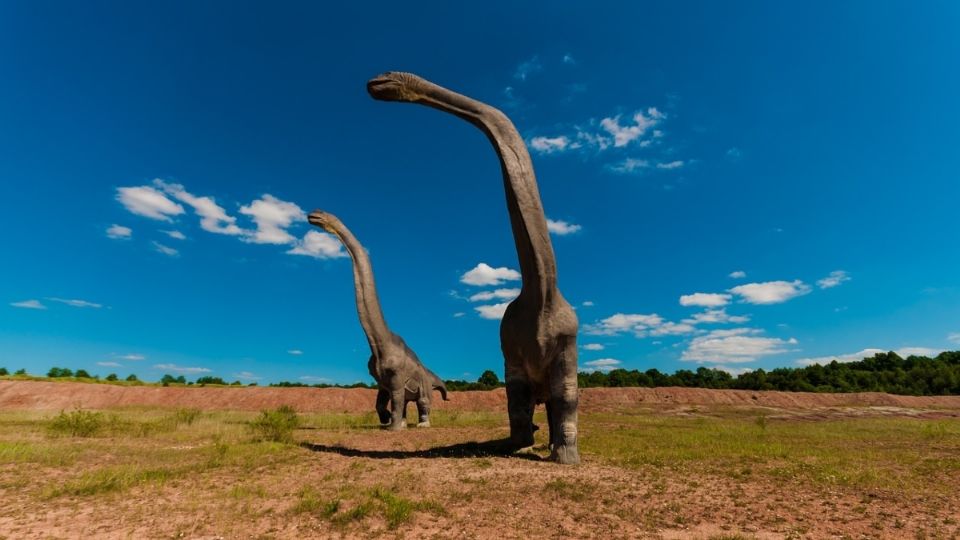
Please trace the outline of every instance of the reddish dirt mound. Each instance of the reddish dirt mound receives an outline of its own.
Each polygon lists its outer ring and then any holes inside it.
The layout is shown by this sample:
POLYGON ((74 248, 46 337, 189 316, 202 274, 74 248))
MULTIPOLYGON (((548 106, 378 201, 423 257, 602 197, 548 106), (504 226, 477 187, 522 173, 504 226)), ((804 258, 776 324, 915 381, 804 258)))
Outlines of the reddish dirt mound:
MULTIPOLYGON (((0 381, 0 409, 56 410, 80 407, 93 409, 132 406, 191 407, 207 410, 259 410, 287 404, 302 412, 369 412, 375 399, 375 391, 370 389, 237 387, 164 387, 29 381, 0 381)), ((696 405, 749 406, 789 409, 813 409, 827 407, 884 407, 960 409, 960 396, 915 397, 875 393, 837 394, 742 391, 668 387, 664 388, 590 388, 581 390, 581 410, 587 412, 619 409, 638 405, 659 408, 696 405)), ((494 391, 450 392, 450 401, 443 403, 435 393, 434 408, 470 411, 506 411, 506 397, 503 388, 494 391)))

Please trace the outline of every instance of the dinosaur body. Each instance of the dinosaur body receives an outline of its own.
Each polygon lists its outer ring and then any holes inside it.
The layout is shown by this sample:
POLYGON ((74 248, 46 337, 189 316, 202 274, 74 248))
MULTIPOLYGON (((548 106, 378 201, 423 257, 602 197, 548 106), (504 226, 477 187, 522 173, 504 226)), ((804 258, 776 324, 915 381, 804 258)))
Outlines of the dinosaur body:
POLYGON ((346 248, 352 259, 357 309, 360 322, 368 341, 371 351, 368 367, 371 376, 377 381, 378 389, 376 408, 381 424, 392 431, 406 427, 405 415, 406 405, 412 401, 416 403, 419 417, 418 427, 429 427, 429 415, 433 389, 439 390, 444 400, 448 400, 445 385, 435 374, 425 367, 401 337, 392 332, 387 325, 380 306, 373 275, 372 266, 366 251, 349 230, 336 216, 316 209, 308 216, 309 222, 338 237, 346 248))
POLYGON ((545 403, 549 423, 551 458, 562 463, 578 463, 577 430, 578 425, 577 348, 576 341, 578 322, 572 307, 565 301, 557 287, 556 262, 533 168, 525 143, 508 117, 494 107, 446 89, 410 73, 388 72, 367 82, 368 93, 377 100, 418 103, 452 114, 473 124, 485 134, 495 149, 501 165, 507 205, 522 276, 522 287, 519 296, 508 305, 500 326, 501 349, 505 360, 505 373, 512 447, 522 448, 533 444, 535 427, 532 420, 536 404, 545 403))

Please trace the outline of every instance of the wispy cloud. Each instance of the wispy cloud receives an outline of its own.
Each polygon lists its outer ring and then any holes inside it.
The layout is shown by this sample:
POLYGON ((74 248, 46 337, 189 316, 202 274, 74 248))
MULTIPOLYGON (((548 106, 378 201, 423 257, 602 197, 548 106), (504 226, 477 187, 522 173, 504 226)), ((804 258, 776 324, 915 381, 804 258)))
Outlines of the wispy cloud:
POLYGON ((182 232, 175 230, 165 230, 161 232, 166 234, 171 238, 179 240, 185 240, 186 236, 182 232))
POLYGON ((775 281, 745 284, 730 289, 729 291, 741 297, 742 301, 753 304, 778 304, 809 293, 812 289, 800 280, 790 281, 775 281))
POLYGON ((700 363, 709 362, 717 364, 740 363, 751 362, 764 357, 788 352, 798 344, 797 339, 791 338, 786 340, 782 339, 762 336, 762 330, 750 328, 734 328, 736 329, 715 330, 701 336, 694 337, 682 355, 681 360, 700 363))
POLYGON ((44 310, 48 308, 38 300, 34 299, 24 300, 25 301, 14 302, 10 303, 11 306, 19 308, 29 309, 44 310))
POLYGON ((955 333, 951 333, 947 336, 947 340, 953 343, 955 343, 960 344, 960 332, 953 332, 955 333))
POLYGON ((695 314, 690 318, 682 321, 691 324, 706 324, 729 323, 734 323, 738 324, 748 322, 750 318, 748 316, 732 315, 728 314, 724 308, 718 309, 709 309, 703 312, 695 314))
POLYGON ((62 303, 68 305, 72 307, 83 308, 91 308, 98 309, 104 306, 101 304, 79 299, 68 299, 52 297, 46 299, 55 302, 62 303))
POLYGON ((114 224, 106 229, 106 237, 113 239, 122 239, 120 240, 130 239, 132 236, 132 230, 131 228, 115 224, 114 224))
POLYGON ((701 293, 696 293, 680 296, 679 303, 683 306, 720 307, 728 304, 731 298, 731 294, 713 293, 701 293))
POLYGON ((302 350, 296 349, 291 349, 287 351, 288 354, 296 356, 299 356, 304 354, 302 350))
POLYGON ((256 375, 248 371, 242 371, 233 375, 234 379, 243 380, 254 381, 262 379, 262 377, 256 375))
POLYGON ((645 335, 651 329, 659 326, 663 323, 663 319, 657 314, 631 314, 618 313, 592 324, 584 325, 584 333, 590 335, 616 335, 631 332, 638 335, 645 335))
POLYGON ((586 350, 593 351, 600 351, 605 349, 605 346, 601 344, 597 343, 592 343, 588 344, 586 344, 582 347, 586 350))
POLYGON ((486 319, 498 320, 502 319, 509 302, 498 303, 498 304, 478 306, 474 308, 478 313, 480 317, 486 319))
POLYGON ((737 279, 741 279, 746 277, 746 272, 741 270, 736 270, 738 271, 731 272, 729 275, 730 278, 737 279))
POLYGON ((460 281, 465 284, 477 286, 495 286, 500 285, 507 281, 516 281, 521 279, 521 275, 518 271, 505 267, 494 268, 486 264, 481 262, 474 268, 463 274, 460 281))
POLYGON ((678 169, 684 166, 685 162, 681 160, 675 160, 673 161, 664 163, 664 162, 659 163, 655 166, 659 169, 667 170, 678 169))
POLYGON ((547 219, 547 227, 549 232, 559 236, 569 235, 577 232, 583 229, 581 225, 571 223, 561 220, 555 220, 547 219))
POLYGON ((495 299, 502 299, 511 300, 517 297, 521 291, 519 288, 511 288, 507 289, 499 289, 477 293, 469 297, 469 301, 487 301, 495 299))
POLYGON ((666 116, 654 107, 649 107, 646 112, 642 111, 636 111, 629 120, 621 126, 621 115, 617 115, 613 117, 608 117, 601 120, 600 125, 613 139, 613 146, 616 148, 624 147, 641 138, 649 130, 660 123, 666 116))
POLYGON ((549 137, 543 136, 532 137, 530 141, 530 146, 537 152, 543 154, 547 154, 555 152, 561 152, 567 149, 571 143, 570 139, 566 136, 549 137))
POLYGON ((872 357, 878 354, 892 351, 902 358, 906 358, 910 356, 922 356, 933 357, 942 352, 942 349, 929 348, 925 347, 903 347, 895 350, 875 348, 867 348, 856 352, 850 353, 809 358, 798 359, 796 363, 803 366, 817 364, 824 365, 836 361, 840 363, 848 363, 862 360, 865 358, 872 357))
POLYGON ((539 57, 535 55, 529 59, 519 64, 514 73, 514 78, 522 81, 526 81, 528 77, 538 72, 542 71, 543 67, 539 60, 539 57))
POLYGON ((584 366, 588 367, 587 371, 609 371, 618 368, 622 363, 620 360, 612 358, 604 358, 600 359, 584 362, 584 366))
POLYGON ((347 252, 343 249, 341 242, 331 235, 326 233, 311 230, 306 233, 302 240, 296 242, 293 248, 287 251, 288 254, 301 255, 308 256, 319 259, 323 259, 344 258, 349 256, 347 252))
POLYGON ((629 174, 638 172, 650 168, 650 162, 644 159, 626 158, 625 159, 616 163, 608 165, 609 169, 614 172, 624 174, 629 174))
POLYGON ((136 187, 124 187, 118 188, 116 198, 129 212, 156 220, 171 221, 171 216, 175 216, 185 213, 184 208, 179 204, 171 200, 161 192, 149 186, 140 186, 136 187))
POLYGON ((188 374, 193 374, 208 373, 212 371, 204 367, 189 367, 181 366, 171 363, 165 363, 163 364, 157 364, 152 367, 156 369, 175 373, 188 374))
POLYGON ((851 279, 846 271, 841 270, 837 270, 831 272, 828 276, 817 281, 817 285, 822 289, 833 288, 851 279))
POLYGON ((99 362, 96 362, 96 365, 103 367, 122 367, 122 365, 116 362, 108 361, 103 361, 99 362))
POLYGON ((223 207, 219 206, 212 197, 195 195, 186 191, 182 185, 174 183, 168 183, 160 179, 155 179, 154 184, 169 195, 193 208, 195 212, 201 219, 200 224, 201 228, 209 232, 228 235, 241 235, 245 232, 235 224, 236 218, 228 215, 223 207))
POLYGON ((287 230, 294 221, 301 221, 305 219, 305 214, 299 206, 293 203, 281 200, 269 194, 264 194, 261 198, 252 202, 248 205, 240 207, 239 212, 250 217, 256 223, 256 230, 249 234, 244 236, 244 241, 262 244, 291 244, 297 240, 287 230))
POLYGON ((127 353, 129 354, 120 355, 116 357, 123 360, 132 361, 141 361, 146 359, 146 356, 141 354, 135 353, 127 353))
POLYGON ((562 60, 563 64, 574 65, 577 63, 573 56, 568 53, 563 55, 562 60))
POLYGON ((167 256, 176 257, 180 254, 178 250, 155 241, 153 241, 152 244, 155 250, 156 251, 167 256))
POLYGON ((585 307, 591 307, 595 305, 596 304, 592 301, 588 301, 590 300, 586 301, 583 301, 581 305, 585 307))

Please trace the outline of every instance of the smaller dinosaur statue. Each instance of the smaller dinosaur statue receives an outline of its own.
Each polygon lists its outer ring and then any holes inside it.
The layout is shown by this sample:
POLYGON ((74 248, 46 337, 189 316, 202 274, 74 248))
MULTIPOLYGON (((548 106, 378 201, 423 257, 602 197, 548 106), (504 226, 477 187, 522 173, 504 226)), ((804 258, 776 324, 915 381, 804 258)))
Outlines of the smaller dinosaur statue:
POLYGON ((374 281, 372 267, 367 252, 350 231, 335 215, 316 209, 308 215, 309 222, 338 237, 344 245, 352 258, 357 309, 361 325, 366 335, 371 351, 368 367, 371 376, 377 381, 378 389, 376 408, 381 424, 387 429, 398 430, 406 427, 406 407, 409 402, 416 402, 419 418, 418 427, 430 427, 429 415, 433 390, 439 390, 444 400, 448 400, 446 387, 439 377, 425 367, 401 337, 392 332, 387 325, 381 309, 374 281))

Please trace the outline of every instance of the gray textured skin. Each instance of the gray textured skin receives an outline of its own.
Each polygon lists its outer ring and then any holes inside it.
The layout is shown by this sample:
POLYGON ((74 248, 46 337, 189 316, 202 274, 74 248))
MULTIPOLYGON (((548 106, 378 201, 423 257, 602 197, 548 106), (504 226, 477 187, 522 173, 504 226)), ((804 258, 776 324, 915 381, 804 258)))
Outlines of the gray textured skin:
POLYGON ((405 413, 407 404, 412 401, 416 402, 419 418, 418 427, 430 427, 429 416, 433 389, 439 390, 444 400, 448 399, 446 386, 437 376, 423 365, 415 353, 406 344, 402 338, 391 331, 387 325, 382 312, 376 290, 371 263, 366 251, 349 230, 335 215, 316 209, 308 215, 309 222, 338 237, 344 245, 352 258, 357 310, 361 325, 366 335, 371 351, 368 367, 370 373, 379 385, 375 407, 381 423, 386 429, 398 430, 406 427, 405 413))
POLYGON ((389 71, 367 82, 367 90, 374 99, 422 104, 454 115, 469 122, 481 130, 493 145, 501 165, 508 209, 522 276, 522 292, 507 308, 500 326, 501 346, 505 361, 506 386, 511 430, 510 445, 514 448, 529 447, 534 441, 533 413, 536 404, 545 403, 549 423, 551 458, 561 463, 574 464, 579 462, 577 442, 578 421, 577 350, 577 316, 557 288, 556 262, 532 165, 525 143, 508 117, 494 107, 446 89, 413 74, 389 71))

